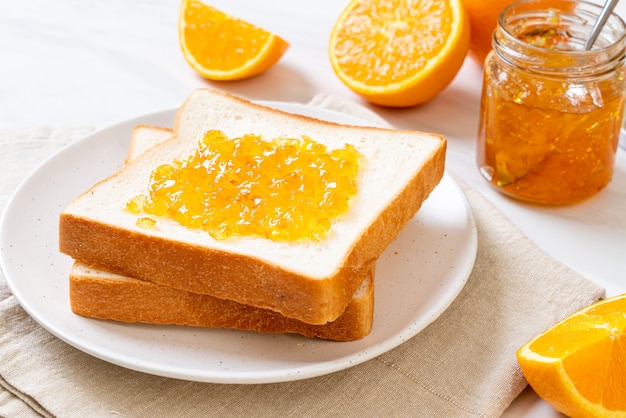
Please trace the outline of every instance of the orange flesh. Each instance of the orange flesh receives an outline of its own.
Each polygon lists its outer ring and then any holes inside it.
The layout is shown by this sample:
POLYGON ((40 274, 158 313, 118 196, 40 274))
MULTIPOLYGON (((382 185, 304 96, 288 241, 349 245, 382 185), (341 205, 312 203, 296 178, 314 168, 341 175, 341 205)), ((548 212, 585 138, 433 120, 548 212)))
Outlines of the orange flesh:
POLYGON ((251 135, 230 139, 219 131, 209 131, 201 141, 195 154, 183 160, 160 166, 153 171, 148 196, 138 196, 127 202, 126 209, 136 214, 142 211, 152 215, 170 217, 184 226, 204 230, 219 241, 234 236, 259 236, 279 241, 320 240, 330 229, 332 220, 347 211, 349 199, 357 193, 357 177, 360 155, 354 147, 348 144, 342 148, 330 150, 309 138, 264 140, 260 136, 251 135))
POLYGON ((367 1, 362 1, 354 6, 346 18, 342 28, 336 35, 335 54, 340 57, 339 66, 348 77, 370 86, 386 86, 405 81, 421 71, 433 57, 439 54, 446 42, 446 37, 441 35, 453 33, 453 17, 450 8, 434 7, 429 11, 425 11, 423 7, 412 7, 409 2, 377 1, 375 6, 367 1))
MULTIPOLYGON (((485 141, 479 141, 478 163, 492 183, 503 193, 527 200, 545 203, 559 204, 575 202, 591 196, 606 185, 611 180, 618 141, 624 101, 621 78, 622 70, 618 71, 615 77, 606 77, 585 87, 581 84, 561 79, 540 78, 533 74, 512 70, 500 80, 485 80, 485 87, 489 84, 496 85, 483 94, 481 127, 479 135, 485 141)), ((547 49, 572 49, 563 31, 546 29, 539 31, 533 30, 517 36, 527 43, 547 49)), ((565 55, 563 65, 567 65, 565 55)))
POLYGON ((626 410, 626 397, 623 396, 626 391, 626 359, 624 355, 626 351, 626 311, 614 310, 606 311, 605 306, 600 305, 585 314, 563 323, 554 328, 553 332, 543 338, 539 338, 530 346, 531 350, 543 356, 563 360, 563 368, 582 397, 609 410, 622 411, 626 410), (572 347, 577 347, 573 342, 578 342, 581 348, 572 351, 572 347))
POLYGON ((242 67, 263 48, 271 34, 244 21, 237 19, 199 2, 191 1, 185 10, 185 18, 184 37, 186 41, 186 46, 191 54, 202 67, 225 71, 242 67), (226 41, 225 34, 237 34, 226 41))

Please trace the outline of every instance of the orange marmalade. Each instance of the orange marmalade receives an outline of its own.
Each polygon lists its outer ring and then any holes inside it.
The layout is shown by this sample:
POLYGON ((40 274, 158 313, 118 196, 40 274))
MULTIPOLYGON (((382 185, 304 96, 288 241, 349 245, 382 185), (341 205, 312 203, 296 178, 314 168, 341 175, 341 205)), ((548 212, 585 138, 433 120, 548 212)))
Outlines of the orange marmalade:
POLYGON ((617 15, 611 15, 602 33, 590 51, 584 51, 584 45, 600 8, 590 3, 564 0, 528 0, 513 4, 502 12, 494 35, 493 50, 485 61, 477 157, 480 172, 498 190, 512 197, 543 204, 567 204, 587 198, 605 187, 612 178, 626 92, 624 56, 626 27, 617 15))
MULTIPOLYGON (((184 159, 161 165, 152 172, 147 194, 137 196, 126 203, 126 210, 136 214, 144 213, 158 217, 168 217, 187 227, 204 230, 219 241, 236 236, 261 236, 277 241, 320 240, 329 231, 333 220, 348 211, 349 200, 356 194, 360 154, 351 144, 332 150, 306 136, 299 138, 280 138, 267 141, 260 136, 251 134, 231 139, 220 131, 214 130, 206 133, 194 154, 184 159)), ((155 228, 151 218, 142 217, 137 220, 140 227, 155 228)))

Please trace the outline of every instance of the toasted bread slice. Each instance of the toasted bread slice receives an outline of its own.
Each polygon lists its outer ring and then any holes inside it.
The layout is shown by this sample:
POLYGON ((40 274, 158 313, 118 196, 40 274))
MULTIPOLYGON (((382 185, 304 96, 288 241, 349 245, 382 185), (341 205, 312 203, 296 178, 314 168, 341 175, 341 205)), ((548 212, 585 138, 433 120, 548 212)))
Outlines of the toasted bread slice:
POLYGON ((352 341, 360 339, 368 335, 372 329, 374 302, 374 286, 373 269, 366 273, 366 277, 351 299, 344 313, 334 321, 321 325, 308 324, 295 319, 287 318, 277 312, 241 304, 231 301, 194 293, 114 274, 101 269, 91 268, 76 261, 71 269, 69 285, 71 308, 74 313, 87 317, 99 319, 156 324, 168 324, 247 330, 265 333, 296 333, 311 338, 315 337, 338 341, 352 341))
POLYGON ((285 316, 313 324, 322 324, 333 321, 343 313, 367 271, 373 268, 376 260, 398 233, 413 216, 443 176, 446 142, 442 136, 422 132, 341 125, 289 113, 258 105, 227 94, 200 88, 191 94, 176 115, 173 139, 152 148, 111 177, 97 184, 66 207, 60 215, 60 251, 89 265, 102 266, 113 272, 192 292, 205 294, 279 312, 285 316), (279 242, 257 237, 240 237, 219 241, 202 231, 183 227, 170 219, 158 219, 158 228, 151 230, 137 226, 137 216, 122 209, 128 199, 145 192, 151 171, 159 165, 191 155, 206 132, 212 129, 222 130, 229 138, 254 133, 268 139, 306 135, 332 149, 352 144, 365 159, 358 180, 358 192, 352 199, 347 213, 334 222, 327 237, 318 242, 279 242))
MULTIPOLYGON (((343 314, 334 321, 323 325, 313 325, 285 317, 275 312, 209 296, 197 294, 122 276, 75 262, 70 273, 69 289, 72 312, 86 317, 127 322, 139 322, 153 324, 168 324, 238 329, 269 333, 296 333, 311 338, 315 337, 338 341, 353 341, 363 338, 371 332, 374 307, 374 274, 371 270, 353 296, 343 314)), ((171 138, 173 133, 167 129, 140 125, 134 128, 126 162, 136 159, 150 148, 171 138)))

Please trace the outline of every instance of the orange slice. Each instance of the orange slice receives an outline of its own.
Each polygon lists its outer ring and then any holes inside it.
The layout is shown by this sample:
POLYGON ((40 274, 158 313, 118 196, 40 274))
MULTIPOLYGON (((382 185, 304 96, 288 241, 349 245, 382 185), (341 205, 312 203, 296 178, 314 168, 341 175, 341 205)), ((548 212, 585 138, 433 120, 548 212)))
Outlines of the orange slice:
POLYGON ((259 74, 274 65, 281 57, 287 49, 289 45, 285 40, 263 29, 220 11, 197 0, 183 0, 181 6, 179 17, 179 36, 181 48, 185 59, 199 74, 208 79, 215 80, 234 80, 246 78, 259 74))
POLYGON ((529 342, 518 350, 517 358, 525 378, 538 395, 560 412, 573 417, 626 417, 626 294, 595 303, 562 321, 529 342))
POLYGON ((372 103, 393 107, 404 107, 416 105, 430 100, 451 82, 461 67, 468 50, 470 33, 468 19, 460 0, 417 1, 403 0, 352 0, 343 11, 334 25, 329 44, 330 61, 335 73, 346 86, 372 103))

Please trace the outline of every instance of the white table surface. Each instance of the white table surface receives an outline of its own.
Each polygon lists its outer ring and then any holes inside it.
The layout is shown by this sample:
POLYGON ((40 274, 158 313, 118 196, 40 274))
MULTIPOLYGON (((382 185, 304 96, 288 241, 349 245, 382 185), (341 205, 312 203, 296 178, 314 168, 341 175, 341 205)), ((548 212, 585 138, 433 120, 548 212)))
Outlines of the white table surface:
MULTIPOLYGON (((289 1, 285 0, 213 0, 210 4, 275 32, 288 40, 292 45, 276 66, 260 76, 239 82, 209 82, 199 77, 186 63, 180 51, 177 32, 178 1, 116 0, 93 2, 77 0, 0 0, 0 129, 52 126, 92 126, 100 128, 141 115, 179 106, 194 88, 210 86, 255 100, 306 102, 319 92, 336 95, 367 105, 341 83, 332 71, 327 54, 327 42, 333 23, 348 0, 289 1)), ((546 208, 528 205, 507 199, 490 189, 479 176, 474 161, 482 69, 468 58, 454 81, 439 96, 422 106, 400 110, 370 107, 397 127, 441 133, 449 139, 447 170, 459 175, 485 195, 542 249, 583 275, 605 287, 609 296, 626 292, 626 150, 618 150, 614 179, 606 189, 585 202, 563 208, 546 208)), ((560 417, 528 388, 505 413, 504 417, 560 417)), ((626 5, 623 1, 615 10, 626 18, 626 5)))

